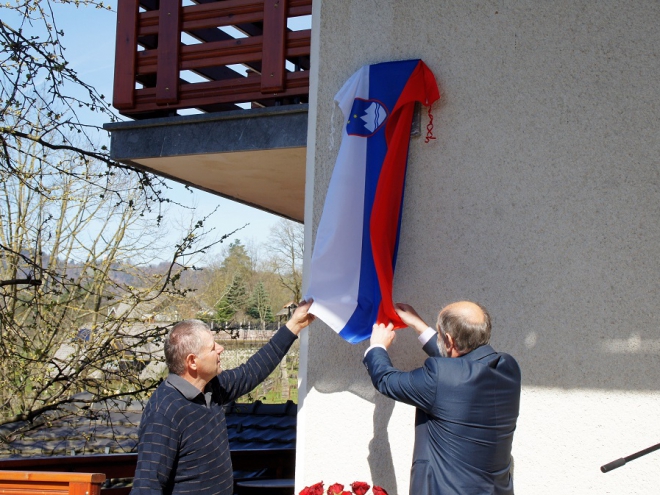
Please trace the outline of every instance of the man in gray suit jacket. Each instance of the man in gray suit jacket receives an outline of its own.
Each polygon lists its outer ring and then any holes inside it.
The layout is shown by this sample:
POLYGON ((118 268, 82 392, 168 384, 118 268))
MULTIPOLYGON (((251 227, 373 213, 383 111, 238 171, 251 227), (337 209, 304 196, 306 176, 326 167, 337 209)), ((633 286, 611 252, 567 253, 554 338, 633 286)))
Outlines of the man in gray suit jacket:
POLYGON ((370 345, 365 354, 364 363, 376 388, 384 395, 416 407, 415 440, 410 488, 410 495, 482 494, 513 495, 511 448, 519 410, 521 383, 520 367, 512 356, 494 351, 490 345, 491 321, 488 312, 476 303, 464 301, 451 304, 440 311, 436 330, 429 328, 410 305, 396 304, 397 312, 403 321, 416 331, 425 351, 429 356, 422 367, 409 372, 403 372, 393 367, 386 351, 395 338, 392 325, 374 324, 370 345))

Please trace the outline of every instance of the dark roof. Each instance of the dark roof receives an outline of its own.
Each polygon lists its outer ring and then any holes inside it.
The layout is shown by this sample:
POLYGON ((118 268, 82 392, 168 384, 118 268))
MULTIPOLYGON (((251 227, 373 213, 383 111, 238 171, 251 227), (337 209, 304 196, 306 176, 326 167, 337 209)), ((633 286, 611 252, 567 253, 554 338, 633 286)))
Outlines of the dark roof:
POLYGON ((257 449, 280 448, 296 448, 296 424, 297 405, 291 401, 281 404, 264 404, 259 401, 250 404, 241 404, 231 403, 226 409, 226 418, 230 445, 230 449, 257 449))
MULTIPOLYGON (((0 443, 0 457, 26 457, 37 456, 70 455, 73 449, 78 454, 97 454, 104 453, 107 446, 110 453, 135 452, 137 444, 137 430, 142 412, 134 404, 122 411, 92 408, 85 417, 78 416, 60 417, 38 427, 20 436, 12 437, 11 432, 16 430, 21 424, 6 425, 0 428, 0 435, 10 437, 9 443, 0 443)), ((225 406, 230 449, 254 449, 295 448, 296 440, 296 423, 297 405, 291 401, 281 404, 263 404, 260 400, 250 404, 231 403, 225 406)))

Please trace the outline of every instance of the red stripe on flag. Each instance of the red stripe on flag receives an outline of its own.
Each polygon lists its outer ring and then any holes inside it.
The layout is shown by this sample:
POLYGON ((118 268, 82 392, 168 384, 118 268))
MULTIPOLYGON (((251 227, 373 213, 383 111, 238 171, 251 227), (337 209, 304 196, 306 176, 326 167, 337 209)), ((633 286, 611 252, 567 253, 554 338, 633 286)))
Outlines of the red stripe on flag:
POLYGON ((440 97, 434 75, 421 60, 413 71, 389 117, 385 130, 388 149, 381 169, 370 220, 370 231, 373 259, 379 282, 382 297, 377 318, 378 323, 393 323, 396 329, 407 327, 397 315, 393 303, 392 288, 394 271, 393 262, 395 253, 402 199, 414 104, 417 100, 429 107, 440 97))

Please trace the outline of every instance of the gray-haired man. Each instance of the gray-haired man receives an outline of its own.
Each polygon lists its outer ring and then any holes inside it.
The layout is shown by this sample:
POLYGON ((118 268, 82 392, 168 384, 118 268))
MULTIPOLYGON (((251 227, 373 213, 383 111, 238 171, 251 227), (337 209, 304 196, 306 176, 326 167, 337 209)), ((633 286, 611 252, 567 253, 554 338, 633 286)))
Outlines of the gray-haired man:
POLYGON ((220 356, 224 349, 215 341, 208 327, 200 320, 186 320, 175 325, 168 336, 165 345, 165 356, 170 373, 153 394, 144 411, 139 429, 138 460, 132 495, 202 493, 206 495, 231 495, 233 491, 233 477, 223 405, 247 393, 264 380, 277 366, 299 334, 315 317, 307 312, 311 303, 302 301, 286 325, 280 328, 270 341, 244 364, 234 369, 222 371, 220 356))

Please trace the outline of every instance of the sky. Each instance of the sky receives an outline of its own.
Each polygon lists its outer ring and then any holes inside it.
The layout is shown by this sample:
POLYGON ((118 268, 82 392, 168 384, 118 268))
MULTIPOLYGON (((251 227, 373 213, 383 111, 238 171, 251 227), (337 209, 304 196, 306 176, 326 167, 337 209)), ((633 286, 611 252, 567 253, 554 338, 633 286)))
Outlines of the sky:
MULTIPOLYGON (((67 5, 56 6, 55 15, 58 29, 65 31, 61 42, 66 49, 65 55, 71 66, 82 80, 93 86, 110 101, 112 97, 116 27, 116 0, 105 3, 113 8, 112 12, 91 7, 67 5)), ((280 221, 280 217, 198 190, 191 192, 176 182, 168 181, 172 189, 167 195, 172 199, 187 206, 196 208, 196 218, 203 217, 218 208, 208 225, 215 227, 217 233, 221 235, 242 227, 242 230, 230 239, 240 239, 243 244, 258 245, 267 241, 271 227, 280 221)), ((168 215, 173 224, 169 228, 173 243, 177 241, 177 225, 189 223, 190 210, 170 208, 168 215)), ((220 246, 209 254, 216 255, 220 253, 220 246)), ((103 125, 104 121, 95 121, 99 125, 103 125)), ((122 116, 121 120, 130 120, 122 116)))

